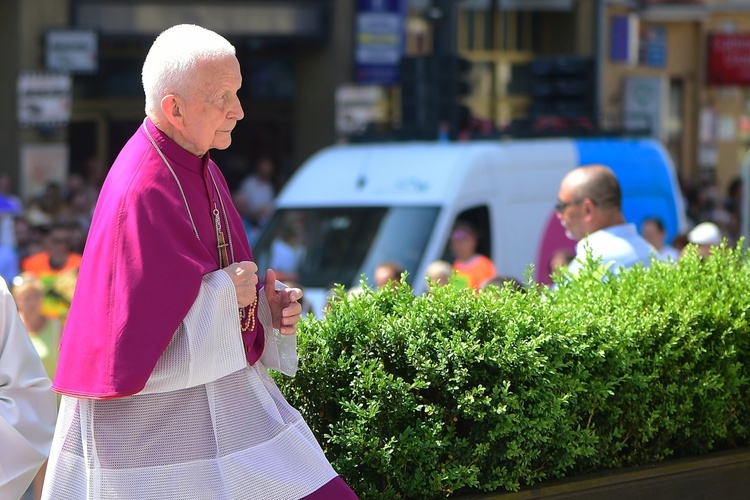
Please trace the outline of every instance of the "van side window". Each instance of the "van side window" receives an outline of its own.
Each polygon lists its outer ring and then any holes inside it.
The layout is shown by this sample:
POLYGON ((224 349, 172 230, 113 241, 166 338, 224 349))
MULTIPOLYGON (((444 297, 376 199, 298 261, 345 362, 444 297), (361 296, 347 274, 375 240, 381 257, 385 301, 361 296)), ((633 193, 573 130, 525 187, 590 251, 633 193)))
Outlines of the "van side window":
MULTIPOLYGON (((485 205, 481 205, 461 212, 457 215, 452 227, 460 221, 468 222, 477 232, 478 240, 476 252, 492 258, 492 251, 491 244, 492 238, 490 221, 489 208, 485 205)), ((452 262, 455 258, 451 251, 450 245, 450 241, 446 241, 442 259, 448 262, 452 262)))

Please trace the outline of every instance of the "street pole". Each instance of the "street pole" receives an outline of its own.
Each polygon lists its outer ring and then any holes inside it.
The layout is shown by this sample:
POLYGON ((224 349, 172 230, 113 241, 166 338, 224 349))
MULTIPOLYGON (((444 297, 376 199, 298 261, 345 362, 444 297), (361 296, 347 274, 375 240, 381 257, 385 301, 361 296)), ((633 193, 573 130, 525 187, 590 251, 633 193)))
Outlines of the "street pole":
POLYGON ((457 49, 457 4, 456 0, 433 0, 433 7, 435 14, 435 18, 433 24, 433 52, 436 56, 456 54, 457 49))
MULTIPOLYGON (((449 60, 457 54, 457 0, 433 0, 432 6, 433 22, 433 60, 438 63, 449 60)), ((455 120, 442 115, 438 110, 438 140, 445 141, 458 134, 458 130, 452 130, 456 125, 455 120)), ((439 80, 441 75, 436 74, 431 83, 436 104, 441 101, 439 80)), ((440 72, 443 68, 437 67, 435 71, 440 72)), ((449 99, 458 97, 456 96, 449 96, 449 99)))

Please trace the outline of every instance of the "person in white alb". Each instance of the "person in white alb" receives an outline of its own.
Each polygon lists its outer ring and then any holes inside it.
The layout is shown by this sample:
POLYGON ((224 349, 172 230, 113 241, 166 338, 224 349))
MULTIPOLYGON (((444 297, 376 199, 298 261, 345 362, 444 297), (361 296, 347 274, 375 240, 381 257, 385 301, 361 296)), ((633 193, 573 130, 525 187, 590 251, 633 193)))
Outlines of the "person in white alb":
POLYGON ((558 194, 557 215, 570 239, 579 240, 576 246, 576 258, 567 266, 571 274, 577 274, 589 250, 594 258, 601 258, 601 265, 615 274, 638 263, 642 263, 646 267, 650 266, 652 254, 656 253, 655 248, 638 234, 635 224, 626 222, 621 209, 622 197, 619 183, 612 169, 602 165, 587 165, 572 170, 563 178, 558 194))
POLYGON ((55 396, 51 389, 51 383, 17 312, 16 306, 5 281, 0 278, 0 499, 16 500, 21 497, 48 456, 54 430, 57 410, 55 396))

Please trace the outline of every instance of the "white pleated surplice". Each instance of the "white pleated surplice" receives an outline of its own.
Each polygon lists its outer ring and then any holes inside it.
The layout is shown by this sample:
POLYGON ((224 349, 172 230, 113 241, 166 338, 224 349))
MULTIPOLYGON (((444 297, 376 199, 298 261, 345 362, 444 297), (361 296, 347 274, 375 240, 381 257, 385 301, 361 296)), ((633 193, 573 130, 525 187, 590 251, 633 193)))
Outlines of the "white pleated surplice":
MULTIPOLYGON (((273 356, 265 356, 253 366, 247 365, 241 340, 234 288, 228 275, 221 270, 205 276, 198 298, 157 365, 143 392, 129 397, 106 400, 63 398, 44 487, 43 499, 207 499, 228 500, 251 499, 298 499, 314 491, 337 476, 299 412, 287 404, 262 362, 289 364, 290 354, 282 350, 297 342, 289 343, 290 337, 266 334, 266 350, 273 356), (276 339, 287 344, 277 351, 276 339)), ((259 295, 260 319, 267 333, 272 331, 268 306, 262 291, 259 295)))

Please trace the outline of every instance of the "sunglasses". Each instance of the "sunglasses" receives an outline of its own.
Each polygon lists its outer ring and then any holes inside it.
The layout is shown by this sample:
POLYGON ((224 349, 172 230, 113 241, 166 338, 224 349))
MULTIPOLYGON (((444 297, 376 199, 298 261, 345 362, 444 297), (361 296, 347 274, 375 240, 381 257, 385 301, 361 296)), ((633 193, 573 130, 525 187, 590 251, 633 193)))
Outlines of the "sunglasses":
POLYGON ((555 211, 561 214, 569 207, 572 206, 582 203, 585 199, 586 198, 581 198, 583 199, 580 199, 568 202, 558 202, 555 206, 555 211))

